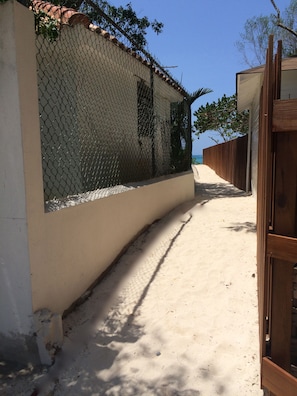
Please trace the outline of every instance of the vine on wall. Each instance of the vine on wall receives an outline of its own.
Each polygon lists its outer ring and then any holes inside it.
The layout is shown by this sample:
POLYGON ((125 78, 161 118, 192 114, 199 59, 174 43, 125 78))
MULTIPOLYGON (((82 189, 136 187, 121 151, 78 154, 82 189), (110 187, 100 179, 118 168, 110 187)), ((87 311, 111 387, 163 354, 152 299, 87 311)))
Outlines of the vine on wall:
POLYGON ((34 11, 35 21, 35 30, 37 35, 41 35, 47 39, 51 42, 55 41, 58 38, 59 34, 59 24, 57 20, 48 16, 45 12, 41 11, 37 12, 34 11))

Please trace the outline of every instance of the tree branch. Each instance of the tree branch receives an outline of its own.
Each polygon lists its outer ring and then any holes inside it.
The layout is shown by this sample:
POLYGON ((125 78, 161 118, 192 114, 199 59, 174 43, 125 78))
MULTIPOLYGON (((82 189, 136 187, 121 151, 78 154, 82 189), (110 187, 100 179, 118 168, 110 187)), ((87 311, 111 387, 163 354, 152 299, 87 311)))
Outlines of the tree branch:
POLYGON ((270 0, 273 6, 277 13, 277 19, 279 23, 280 21, 280 11, 276 4, 274 0, 270 0))
POLYGON ((278 26, 283 29, 289 32, 296 37, 297 37, 297 32, 294 30, 284 25, 280 22, 278 22, 277 25, 278 26))
POLYGON ((280 10, 277 6, 274 0, 270 0, 277 14, 277 26, 278 26, 283 29, 294 35, 296 38, 297 36, 297 32, 289 27, 282 24, 280 14, 280 10))

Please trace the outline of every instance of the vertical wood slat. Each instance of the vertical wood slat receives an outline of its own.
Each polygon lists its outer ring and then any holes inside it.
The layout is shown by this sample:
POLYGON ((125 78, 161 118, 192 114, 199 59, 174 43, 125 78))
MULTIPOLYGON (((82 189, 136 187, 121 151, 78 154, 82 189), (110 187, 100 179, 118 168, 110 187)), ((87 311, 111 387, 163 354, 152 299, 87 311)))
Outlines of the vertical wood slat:
POLYGON ((213 169, 219 176, 228 181, 241 190, 245 190, 246 186, 246 173, 248 137, 246 134, 245 136, 223 143, 207 148, 203 150, 203 163, 213 169))
MULTIPOLYGON (((274 92, 274 84, 276 76, 273 67, 273 37, 269 37, 269 46, 267 51, 266 64, 264 74, 264 79, 261 92, 260 109, 259 141, 258 160, 258 184, 257 207, 257 249, 258 281, 259 322, 260 342, 260 356, 266 356, 266 332, 270 336, 270 320, 267 324, 266 319, 271 317, 272 278, 271 263, 270 259, 267 255, 267 234, 273 220, 272 215, 272 205, 271 201, 272 193, 272 171, 273 167, 272 162, 273 157, 272 152, 271 130, 274 92)), ((263 378, 263 364, 261 360, 261 384, 263 388, 267 385, 263 382, 265 374, 263 378)), ((270 391, 268 395, 273 396, 270 391)), ((267 390, 271 390, 268 385, 267 390)))
POLYGON ((277 53, 275 57, 275 84, 274 99, 280 99, 281 89, 281 70, 282 50, 282 42, 278 40, 277 53))
MULTIPOLYGON (((270 323, 271 331, 271 357, 274 362, 286 370, 290 370, 291 353, 290 355, 291 339, 292 307, 291 301, 292 297, 292 286, 293 268, 292 264, 278 259, 273 259, 272 264, 271 315, 270 323)), ((292 216, 291 207, 293 205, 288 205, 285 189, 290 188, 288 184, 289 180, 284 180, 290 173, 290 166, 282 137, 273 135, 273 147, 274 154, 271 171, 273 182, 271 188, 271 227, 276 234, 287 234, 293 231, 288 217, 292 216)), ((271 119, 270 134, 272 132, 276 117, 275 106, 275 100, 279 99, 280 95, 281 73, 281 44, 279 41, 277 54, 275 58, 274 69, 274 99, 271 110, 271 119)))
MULTIPOLYGON (((258 302, 259 324, 260 353, 260 357, 265 355, 266 325, 265 319, 267 315, 266 303, 265 302, 266 299, 264 290, 265 282, 265 238, 265 216, 264 218, 265 211, 264 188, 265 184, 264 173, 265 170, 264 165, 265 141, 264 137, 265 125, 264 113, 265 103, 264 90, 262 86, 260 100, 259 134, 258 145, 258 163, 257 208, 257 269, 258 291, 258 302)), ((264 74, 264 80, 265 78, 265 72, 264 74)))
POLYGON ((260 109, 259 141, 258 160, 258 177, 257 200, 257 252, 258 274, 258 293, 259 315, 260 349, 260 356, 266 356, 266 334, 267 328, 266 317, 269 316, 271 304, 269 300, 270 292, 269 288, 270 272, 270 262, 267 258, 267 235, 271 219, 271 181, 270 177, 272 167, 271 162, 272 154, 271 131, 273 100, 273 85, 274 81, 273 70, 273 38, 269 37, 269 46, 267 52, 267 59, 264 74, 264 79, 261 92, 260 109))
MULTIPOLYGON (((282 69, 281 71, 282 49, 282 42, 278 41, 277 53, 275 57, 274 68, 274 82, 275 86, 274 93, 274 100, 272 106, 272 123, 271 121, 272 130, 273 132, 273 125, 275 118, 275 104, 280 97, 281 91, 281 75, 282 69)), ((273 152, 272 163, 272 179, 271 192, 274 191, 275 185, 275 145, 273 140, 272 142, 272 148, 273 152)), ((271 196, 271 225, 270 229, 274 228, 273 227, 274 221, 274 206, 275 204, 273 196, 271 196)))

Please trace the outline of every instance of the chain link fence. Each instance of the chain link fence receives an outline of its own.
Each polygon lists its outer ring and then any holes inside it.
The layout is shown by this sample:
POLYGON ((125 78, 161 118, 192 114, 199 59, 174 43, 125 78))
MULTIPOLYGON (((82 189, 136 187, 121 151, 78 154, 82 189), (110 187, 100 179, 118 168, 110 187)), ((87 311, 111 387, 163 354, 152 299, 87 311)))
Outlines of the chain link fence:
POLYGON ((156 177, 189 169, 191 164, 188 148, 191 137, 190 128, 187 121, 189 117, 189 106, 185 105, 186 93, 166 72, 157 67, 152 58, 143 53, 131 50, 128 42, 122 43, 104 31, 91 25, 88 29, 82 25, 71 26, 64 25, 56 41, 50 41, 40 35, 36 36, 39 98, 44 196, 47 210, 52 210, 116 193, 135 187, 136 183, 156 177))

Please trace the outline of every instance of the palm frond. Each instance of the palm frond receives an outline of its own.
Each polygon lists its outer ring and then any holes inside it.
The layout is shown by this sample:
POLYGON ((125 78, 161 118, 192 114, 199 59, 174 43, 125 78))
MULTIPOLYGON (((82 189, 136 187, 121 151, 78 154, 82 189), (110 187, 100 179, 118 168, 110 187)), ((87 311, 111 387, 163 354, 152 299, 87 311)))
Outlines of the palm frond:
POLYGON ((195 91, 187 97, 187 103, 188 101, 189 105, 192 105, 196 99, 197 100, 200 97, 206 94, 213 92, 213 90, 208 88, 199 88, 199 89, 195 91))

